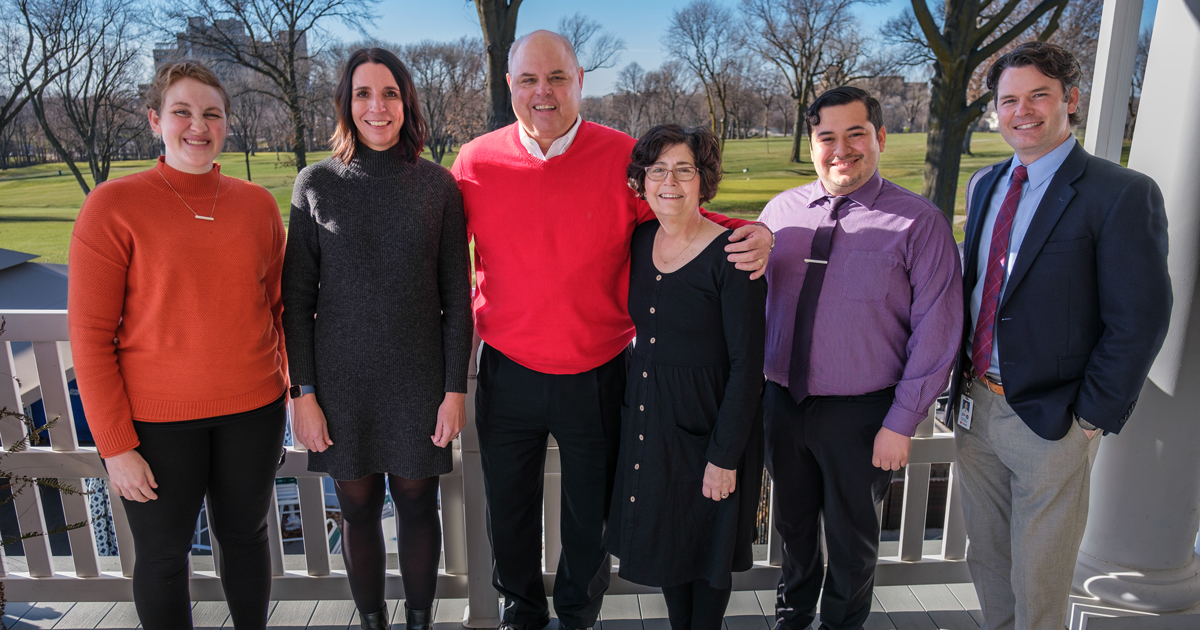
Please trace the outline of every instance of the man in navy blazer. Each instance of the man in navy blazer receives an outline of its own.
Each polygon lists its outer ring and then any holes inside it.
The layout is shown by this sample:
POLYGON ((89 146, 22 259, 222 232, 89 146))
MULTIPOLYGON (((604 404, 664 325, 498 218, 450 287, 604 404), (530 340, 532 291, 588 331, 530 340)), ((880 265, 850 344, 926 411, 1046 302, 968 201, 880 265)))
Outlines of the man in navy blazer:
POLYGON ((1086 522, 1091 467, 1102 433, 1119 433, 1131 412, 1166 333, 1172 301, 1167 265, 1167 225, 1162 195, 1152 178, 1088 154, 1074 139, 1071 128, 1077 121, 1079 66, 1070 52, 1051 43, 1025 43, 996 61, 987 74, 988 89, 994 90, 1002 135, 1016 156, 980 170, 969 180, 964 255, 965 330, 961 352, 952 377, 947 423, 954 425, 969 544, 968 560, 988 630, 1064 628, 1073 569, 1086 522))

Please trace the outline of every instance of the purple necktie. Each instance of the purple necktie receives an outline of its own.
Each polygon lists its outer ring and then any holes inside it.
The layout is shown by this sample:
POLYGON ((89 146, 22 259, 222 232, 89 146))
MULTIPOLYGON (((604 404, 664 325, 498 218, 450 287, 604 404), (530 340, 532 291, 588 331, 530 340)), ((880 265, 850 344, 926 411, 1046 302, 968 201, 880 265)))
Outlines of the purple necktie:
POLYGON ((798 301, 790 362, 788 389, 790 394, 798 404, 809 394, 809 371, 815 319, 818 301, 829 260, 833 236, 838 224, 838 208, 849 198, 844 196, 833 197, 829 209, 832 225, 821 226, 815 231, 810 256, 806 261, 808 265, 798 301))

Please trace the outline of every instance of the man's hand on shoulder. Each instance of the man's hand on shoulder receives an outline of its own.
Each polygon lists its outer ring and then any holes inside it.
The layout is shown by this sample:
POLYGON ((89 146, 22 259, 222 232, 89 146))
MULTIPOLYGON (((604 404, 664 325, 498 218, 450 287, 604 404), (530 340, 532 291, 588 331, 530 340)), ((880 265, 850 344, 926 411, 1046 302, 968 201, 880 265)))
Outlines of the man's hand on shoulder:
POLYGON ((911 438, 895 432, 883 426, 879 431, 874 441, 873 458, 872 462, 874 466, 886 471, 895 471, 907 465, 908 461, 911 443, 911 438))
POLYGON ((760 223, 754 223, 737 228, 729 238, 730 244, 725 246, 725 251, 729 253, 728 260, 735 263, 737 269, 744 271, 752 271, 751 279, 757 279, 764 274, 770 254, 774 244, 774 236, 770 229, 760 223))

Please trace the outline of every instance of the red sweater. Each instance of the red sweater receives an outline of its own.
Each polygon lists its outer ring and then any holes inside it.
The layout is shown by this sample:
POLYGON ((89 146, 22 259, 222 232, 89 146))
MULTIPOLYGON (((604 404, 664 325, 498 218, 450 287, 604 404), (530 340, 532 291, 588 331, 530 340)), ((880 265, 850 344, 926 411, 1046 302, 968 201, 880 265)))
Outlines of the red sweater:
MULTIPOLYGON (((477 287, 473 305, 477 332, 484 341, 524 367, 549 374, 574 374, 592 369, 613 358, 633 340, 634 328, 626 307, 629 279, 629 245, 635 226, 655 217, 647 202, 636 197, 626 182, 626 171, 635 139, 621 132, 584 120, 565 154, 546 161, 531 157, 520 141, 516 123, 464 144, 452 170, 463 193, 469 238, 473 236, 477 287)), ((738 227, 749 222, 708 213, 707 217, 728 227, 738 227)))
POLYGON ((68 319, 74 365, 87 419, 101 456, 112 457, 139 445, 132 421, 172 422, 237 413, 258 408, 279 397, 285 389, 280 283, 285 237, 279 210, 273 195, 260 186, 220 175, 219 165, 204 175, 187 174, 171 168, 161 158, 155 168, 99 185, 87 198, 75 224, 70 249, 68 319), (220 191, 213 221, 197 220, 162 178, 160 172, 196 212, 208 216, 219 177, 220 191))

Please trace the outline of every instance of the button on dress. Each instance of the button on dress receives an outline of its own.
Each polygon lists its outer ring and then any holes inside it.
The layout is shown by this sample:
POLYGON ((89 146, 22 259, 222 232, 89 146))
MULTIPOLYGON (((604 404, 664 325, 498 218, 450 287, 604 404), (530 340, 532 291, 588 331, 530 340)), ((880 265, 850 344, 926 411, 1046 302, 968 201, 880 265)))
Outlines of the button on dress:
POLYGON ((653 241, 660 223, 652 221, 637 227, 632 240, 628 306, 637 334, 622 410, 622 437, 606 539, 609 550, 620 559, 619 576, 649 586, 673 586, 704 578, 714 588, 729 587, 732 572, 750 569, 763 467, 763 425, 760 394, 763 381, 766 281, 749 279, 750 273, 737 270, 724 251, 730 231, 717 237, 698 255, 674 273, 661 273, 652 262, 653 241), (702 495, 704 471, 709 462, 720 468, 737 470, 736 491, 719 503, 702 495))

